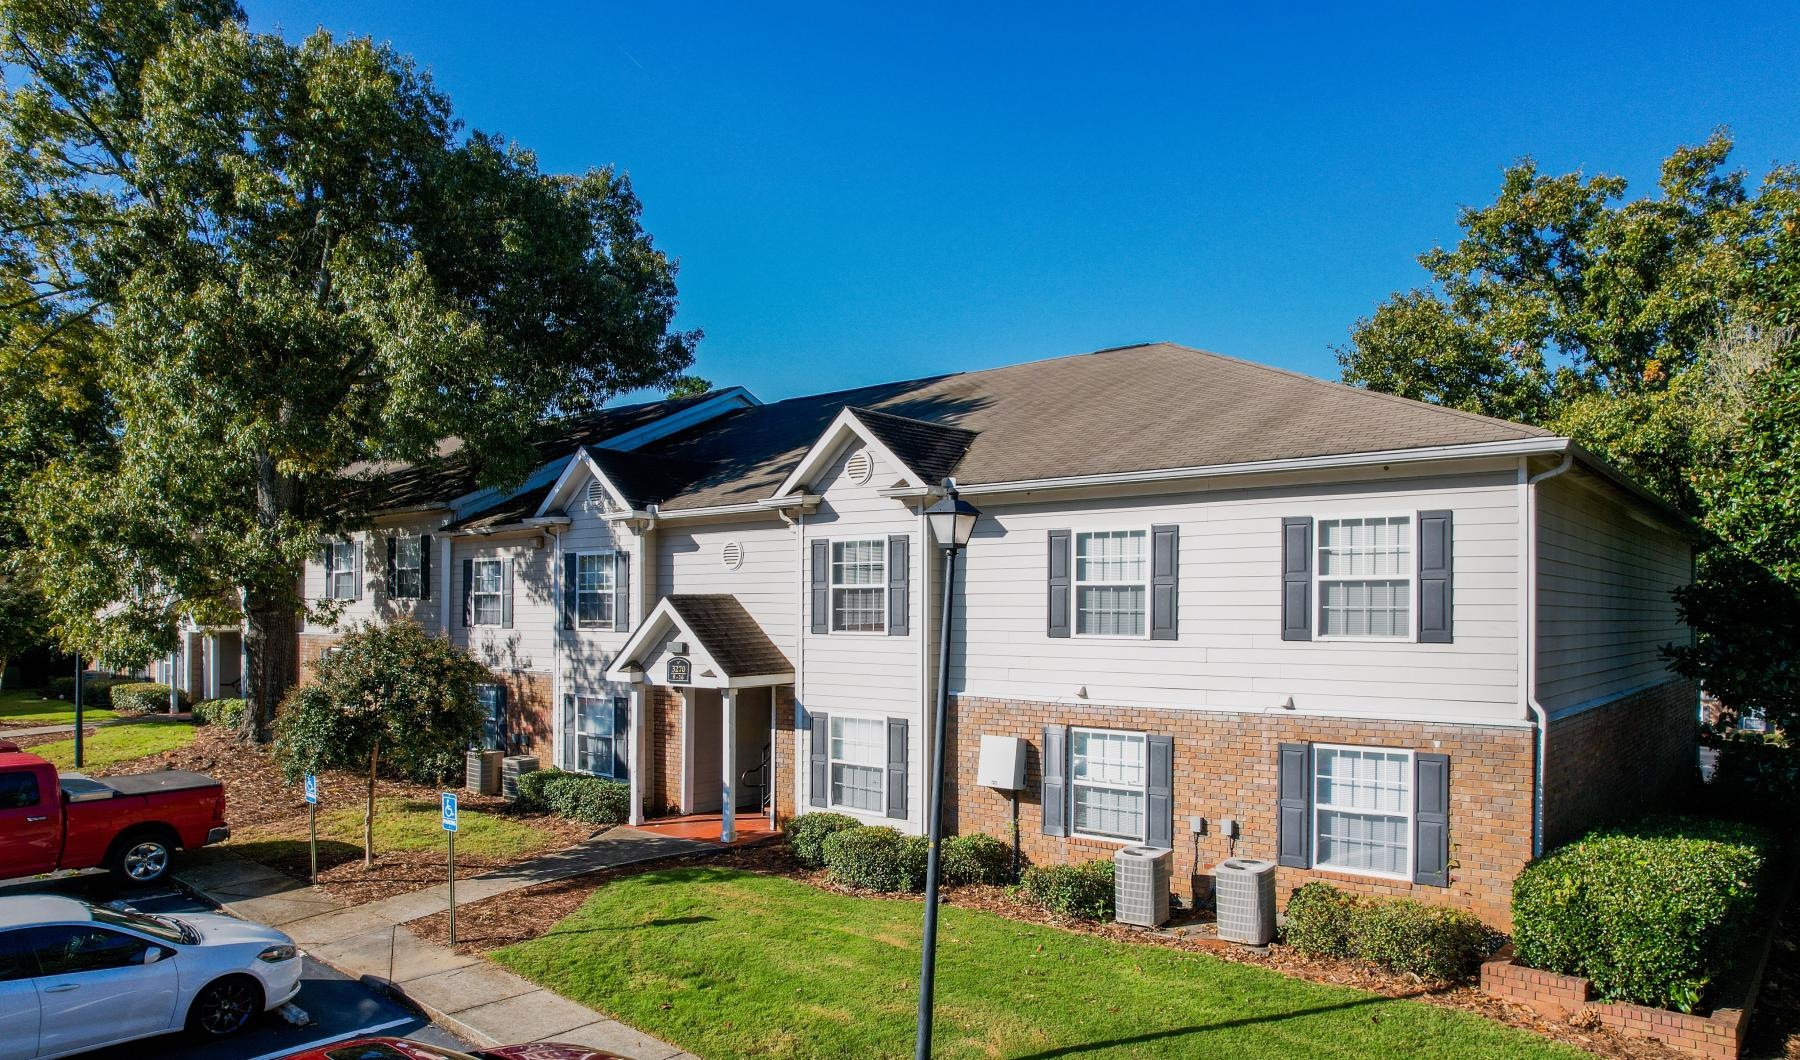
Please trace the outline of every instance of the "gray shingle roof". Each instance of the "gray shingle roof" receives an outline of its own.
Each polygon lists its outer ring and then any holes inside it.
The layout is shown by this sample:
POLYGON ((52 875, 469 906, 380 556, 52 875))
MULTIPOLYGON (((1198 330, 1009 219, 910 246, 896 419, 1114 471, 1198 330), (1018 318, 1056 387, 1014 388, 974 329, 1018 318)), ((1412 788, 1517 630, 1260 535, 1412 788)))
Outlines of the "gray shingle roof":
POLYGON ((730 594, 672 594, 665 598, 709 656, 724 670, 726 677, 749 677, 792 673, 793 665, 736 597, 730 594))
POLYGON ((977 432, 963 428, 895 415, 864 408, 853 408, 852 412, 873 434, 926 483, 935 484, 952 473, 977 437, 977 432))

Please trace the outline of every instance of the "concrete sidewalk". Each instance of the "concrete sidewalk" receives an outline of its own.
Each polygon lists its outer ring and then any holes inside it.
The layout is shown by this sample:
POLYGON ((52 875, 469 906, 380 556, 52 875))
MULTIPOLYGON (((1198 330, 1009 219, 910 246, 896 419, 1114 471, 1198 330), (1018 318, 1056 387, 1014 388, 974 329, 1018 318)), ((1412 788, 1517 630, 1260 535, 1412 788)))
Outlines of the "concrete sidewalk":
MULTIPOLYGON (((412 1001, 437 1021, 481 1048, 546 1040, 567 1042, 637 1060, 697 1060, 680 1050, 486 962, 419 938, 403 924, 447 909, 446 885, 359 906, 349 905, 281 873, 218 848, 187 852, 174 878, 239 917, 273 926, 289 934, 309 955, 347 975, 383 984, 412 1001)), ((575 846, 500 871, 458 881, 459 905, 541 883, 676 854, 724 851, 716 844, 660 836, 621 826, 575 846)))

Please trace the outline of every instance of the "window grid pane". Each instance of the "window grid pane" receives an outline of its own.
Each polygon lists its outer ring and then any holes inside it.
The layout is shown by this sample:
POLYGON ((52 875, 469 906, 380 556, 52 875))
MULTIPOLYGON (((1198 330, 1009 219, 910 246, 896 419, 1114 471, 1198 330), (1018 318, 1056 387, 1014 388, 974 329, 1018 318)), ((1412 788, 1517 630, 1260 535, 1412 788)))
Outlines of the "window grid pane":
POLYGON ((1409 870, 1411 781, 1409 754, 1386 751, 1320 747, 1316 750, 1314 787, 1317 827, 1316 862, 1323 867, 1404 877, 1409 870))
POLYGON ((1077 832, 1122 839, 1143 839, 1144 833, 1146 762, 1146 743, 1143 734, 1075 729, 1071 734, 1071 796, 1073 823, 1077 832))
POLYGON ((1326 636, 1405 638, 1410 636, 1412 584, 1410 516, 1320 520, 1318 553, 1320 632, 1326 636))
POLYGON ((577 556, 576 586, 577 626, 581 628, 612 627, 614 616, 614 564, 612 555, 591 554, 577 556))
POLYGON ((861 810, 879 812, 885 808, 885 789, 886 723, 877 719, 833 717, 830 722, 831 800, 833 804, 861 810))
POLYGON ((886 627, 886 542, 877 540, 864 541, 837 541, 832 543, 831 586, 831 627, 834 631, 857 632, 883 632, 886 627))
POLYGON ((1083 582, 1123 583, 1143 583, 1145 575, 1145 531, 1122 530, 1102 532, 1084 532, 1077 535, 1076 580, 1083 582))
POLYGON ((394 585, 390 587, 390 594, 398 598, 415 599, 423 597, 422 566, 422 543, 419 538, 402 536, 395 539, 395 574, 394 585))
POLYGON ((474 562, 471 600, 473 607, 473 624, 479 626, 500 626, 503 619, 501 592, 503 582, 500 560, 479 560, 474 562))
POLYGON ((1076 633, 1086 635, 1113 636, 1143 636, 1145 631, 1147 591, 1146 585, 1145 532, 1132 530, 1077 533, 1076 538, 1076 633))
POLYGON ((333 581, 331 595, 336 598, 349 598, 356 594, 361 555, 359 547, 355 541, 338 541, 332 543, 332 553, 333 581))
POLYGON ((1084 634, 1128 636, 1142 636, 1144 632, 1145 612, 1145 591, 1144 587, 1106 586, 1082 586, 1078 591, 1077 632, 1084 634))

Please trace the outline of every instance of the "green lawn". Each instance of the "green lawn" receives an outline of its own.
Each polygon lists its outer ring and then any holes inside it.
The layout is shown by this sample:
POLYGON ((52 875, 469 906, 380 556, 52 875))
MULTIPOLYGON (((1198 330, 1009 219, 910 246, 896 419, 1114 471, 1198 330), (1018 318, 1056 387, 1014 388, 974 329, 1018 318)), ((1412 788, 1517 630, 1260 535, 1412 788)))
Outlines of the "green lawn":
MULTIPOLYGON (((83 770, 93 771, 127 761, 184 747, 194 739, 197 730, 189 723, 145 720, 109 726, 95 730, 85 738, 83 770)), ((70 738, 30 747, 29 751, 50 760, 63 770, 74 769, 74 739, 70 738)))
MULTIPOLYGON (((460 812, 457 846, 458 854, 504 862, 560 846, 563 842, 556 835, 519 820, 470 810, 460 812)), ((441 807, 437 800, 377 799, 374 838, 376 852, 445 849, 447 837, 441 827, 441 807)), ((295 856, 304 862, 307 844, 303 820, 296 837, 289 834, 295 825, 283 825, 278 837, 273 833, 252 829, 231 844, 243 855, 267 863, 281 862, 295 856)), ((317 818, 320 842, 336 842, 361 848, 364 808, 360 801, 328 810, 317 818)))
MULTIPOLYGON (((912 1055, 922 908, 917 902, 843 896, 787 879, 699 866, 651 872, 609 883, 544 937, 496 951, 493 958, 529 979, 702 1056, 903 1057, 912 1055)), ((1160 947, 1115 942, 946 906, 941 918, 934 1055, 948 1057, 1142 1056, 1147 1057, 1575 1057, 1584 1055, 1467 1013, 1288 978, 1268 970, 1160 947)))
MULTIPOLYGON (((74 704, 60 700, 44 700, 33 690, 0 691, 0 723, 26 725, 72 724, 74 720, 74 704)), ((111 709, 83 708, 84 723, 113 720, 117 716, 111 709)))

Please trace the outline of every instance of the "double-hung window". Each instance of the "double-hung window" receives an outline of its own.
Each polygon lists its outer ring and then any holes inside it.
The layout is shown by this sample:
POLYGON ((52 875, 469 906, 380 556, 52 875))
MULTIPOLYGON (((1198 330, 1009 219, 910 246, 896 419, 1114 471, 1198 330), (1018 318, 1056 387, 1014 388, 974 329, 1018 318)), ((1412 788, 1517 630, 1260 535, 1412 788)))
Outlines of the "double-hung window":
POLYGON ((886 599, 887 585, 886 542, 880 539, 868 540, 835 541, 831 542, 831 630, 838 632, 884 632, 886 628, 886 599))
POLYGON ((401 535, 394 538, 394 578, 389 590, 390 597, 406 599, 420 599, 424 596, 423 571, 423 542, 419 536, 401 535))
POLYGON ((1413 596, 1414 563, 1411 516, 1321 519, 1317 523, 1317 595, 1321 637, 1409 639, 1413 636, 1411 600, 1413 596))
POLYGON ((576 736, 575 769, 605 777, 621 777, 627 774, 626 733, 619 728, 619 719, 625 717, 628 709, 626 697, 580 696, 576 697, 578 728, 576 736))
POLYGON ((1411 840, 1413 832, 1412 753, 1408 751, 1321 745, 1313 745, 1314 863, 1316 867, 1376 876, 1411 879, 1413 875, 1411 840))
POLYGON ((476 559, 472 565, 471 602, 474 626, 498 626, 503 624, 503 604, 504 582, 503 559, 476 559))
POLYGON ((615 567, 613 553, 582 553, 577 556, 575 593, 577 629, 611 629, 614 625, 614 589, 615 567))
POLYGON ((885 810, 886 720, 846 717, 834 714, 830 718, 830 802, 833 806, 881 814, 885 810))
POLYGON ((360 594, 362 551, 359 542, 354 539, 339 539, 329 543, 330 554, 329 558, 330 582, 328 589, 328 599, 356 599, 360 594))
POLYGON ((1147 769, 1146 739, 1143 733, 1076 728, 1070 731, 1070 791, 1072 830, 1077 834, 1106 839, 1144 841, 1146 832, 1146 791, 1147 769))
POLYGON ((1146 534, 1145 530, 1116 530, 1077 533, 1075 549, 1075 569, 1076 631, 1077 635, 1140 637, 1145 636, 1147 587, 1146 534))

